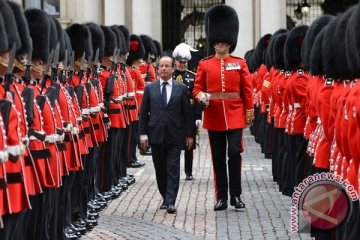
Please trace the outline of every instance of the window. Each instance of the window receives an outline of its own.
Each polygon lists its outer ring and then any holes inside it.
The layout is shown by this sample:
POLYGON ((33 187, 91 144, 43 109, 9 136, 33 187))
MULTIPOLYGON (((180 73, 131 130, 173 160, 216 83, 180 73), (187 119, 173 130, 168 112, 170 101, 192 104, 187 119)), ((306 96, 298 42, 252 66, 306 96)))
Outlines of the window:
POLYGON ((23 4, 25 8, 37 8, 42 9, 48 13, 50 15, 52 15, 58 17, 60 16, 60 0, 23 0, 23 4))

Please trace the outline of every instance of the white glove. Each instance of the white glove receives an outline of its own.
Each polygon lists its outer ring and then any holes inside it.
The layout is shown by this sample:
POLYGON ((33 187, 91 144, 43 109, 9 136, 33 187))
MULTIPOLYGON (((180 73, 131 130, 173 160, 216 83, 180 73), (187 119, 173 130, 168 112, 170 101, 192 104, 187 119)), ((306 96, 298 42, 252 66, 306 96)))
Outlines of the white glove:
POLYGON ((211 95, 208 93, 203 92, 201 93, 200 94, 199 99, 200 103, 206 107, 208 107, 211 95))
POLYGON ((198 119, 195 121, 195 123, 196 127, 200 127, 202 123, 202 120, 198 119))

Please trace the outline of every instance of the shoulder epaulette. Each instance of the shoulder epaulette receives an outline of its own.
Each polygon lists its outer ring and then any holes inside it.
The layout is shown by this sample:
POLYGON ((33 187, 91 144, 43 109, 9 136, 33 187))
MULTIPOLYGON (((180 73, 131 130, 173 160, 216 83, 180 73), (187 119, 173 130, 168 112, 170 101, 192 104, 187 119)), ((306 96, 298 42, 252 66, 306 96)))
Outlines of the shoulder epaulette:
POLYGON ((231 57, 239 59, 244 60, 243 58, 236 56, 230 55, 231 57))
POLYGON ((215 56, 213 55, 211 55, 206 57, 202 59, 201 60, 201 61, 210 59, 211 58, 215 56))
POLYGON ((298 75, 304 75, 304 70, 302 69, 298 69, 297 71, 298 75))
POLYGON ((189 70, 185 70, 185 71, 190 73, 194 75, 196 75, 196 73, 189 70))

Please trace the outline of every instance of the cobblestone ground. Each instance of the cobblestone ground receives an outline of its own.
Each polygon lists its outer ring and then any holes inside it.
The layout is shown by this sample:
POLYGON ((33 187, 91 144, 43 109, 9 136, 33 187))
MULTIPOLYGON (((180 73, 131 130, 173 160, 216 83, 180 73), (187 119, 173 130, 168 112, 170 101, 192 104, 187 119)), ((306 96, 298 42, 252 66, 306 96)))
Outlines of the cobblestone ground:
POLYGON ((242 198, 246 205, 246 209, 238 211, 231 207, 225 211, 213 212, 214 201, 214 193, 213 170, 212 170, 210 150, 206 132, 202 130, 200 145, 194 154, 194 164, 193 169, 194 181, 185 181, 183 171, 183 158, 181 162, 182 172, 178 197, 176 202, 177 214, 167 214, 165 210, 159 210, 162 199, 158 191, 151 157, 138 156, 140 160, 147 164, 144 168, 128 170, 136 176, 136 183, 132 186, 117 199, 112 201, 102 213, 97 227, 85 235, 81 239, 257 239, 311 239, 309 233, 301 234, 290 233, 289 229, 290 215, 289 217, 290 199, 279 193, 277 184, 272 181, 271 168, 271 160, 265 159, 261 153, 259 145, 254 140, 247 129, 244 134, 245 151, 242 155, 243 159, 243 174, 242 181, 243 191, 242 198))

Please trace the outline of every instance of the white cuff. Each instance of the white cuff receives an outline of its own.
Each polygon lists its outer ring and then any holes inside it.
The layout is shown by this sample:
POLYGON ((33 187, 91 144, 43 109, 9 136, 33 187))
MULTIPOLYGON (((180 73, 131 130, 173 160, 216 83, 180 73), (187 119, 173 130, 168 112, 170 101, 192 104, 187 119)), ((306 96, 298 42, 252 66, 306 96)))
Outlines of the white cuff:
POLYGON ((101 108, 100 110, 100 106, 96 106, 94 107, 90 107, 90 111, 91 113, 95 113, 100 112, 101 108))
POLYGON ((0 161, 1 163, 6 161, 7 160, 9 155, 8 151, 2 151, 1 149, 0 154, 0 161))
POLYGON ((85 108, 81 110, 81 113, 84 114, 89 114, 90 112, 91 111, 87 108, 85 108))

